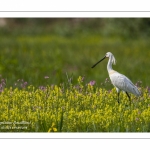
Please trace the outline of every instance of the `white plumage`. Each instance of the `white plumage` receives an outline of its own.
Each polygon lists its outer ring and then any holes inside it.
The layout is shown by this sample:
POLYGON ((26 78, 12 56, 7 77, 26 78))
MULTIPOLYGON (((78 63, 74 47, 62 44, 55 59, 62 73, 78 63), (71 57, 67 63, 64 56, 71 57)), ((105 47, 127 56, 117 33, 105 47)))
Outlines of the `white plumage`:
POLYGON ((137 87, 132 83, 130 79, 128 79, 125 75, 121 74, 116 71, 112 69, 112 64, 115 64, 116 62, 114 55, 110 52, 107 52, 104 58, 103 58, 94 65, 91 67, 93 68, 99 63, 106 58, 109 58, 108 65, 107 63, 107 68, 110 79, 112 83, 115 87, 117 91, 118 95, 118 104, 119 102, 119 94, 121 89, 122 91, 126 92, 127 95, 130 101, 130 97, 128 93, 131 93, 137 96, 140 96, 140 93, 137 87))

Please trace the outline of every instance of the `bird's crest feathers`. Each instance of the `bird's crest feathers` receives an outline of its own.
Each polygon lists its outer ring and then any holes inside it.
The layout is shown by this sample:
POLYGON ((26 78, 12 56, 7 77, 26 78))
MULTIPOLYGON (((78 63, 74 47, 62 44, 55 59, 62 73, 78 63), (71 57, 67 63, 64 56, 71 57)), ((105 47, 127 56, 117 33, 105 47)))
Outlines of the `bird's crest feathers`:
POLYGON ((116 62, 114 55, 112 54, 111 58, 112 57, 111 59, 113 64, 114 64, 115 66, 116 62))
POLYGON ((106 57, 109 57, 112 63, 113 64, 114 64, 115 66, 116 62, 114 55, 110 52, 107 52, 106 55, 106 57))

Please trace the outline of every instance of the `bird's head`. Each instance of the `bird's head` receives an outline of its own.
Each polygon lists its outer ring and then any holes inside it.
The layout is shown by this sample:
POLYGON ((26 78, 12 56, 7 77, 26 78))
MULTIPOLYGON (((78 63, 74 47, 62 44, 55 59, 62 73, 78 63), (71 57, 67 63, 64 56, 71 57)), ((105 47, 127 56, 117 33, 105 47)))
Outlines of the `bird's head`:
POLYGON ((113 54, 111 52, 107 52, 105 55, 107 58, 111 57, 113 54))
POLYGON ((116 62, 114 55, 110 52, 107 52, 105 56, 107 58, 109 58, 112 63, 113 64, 114 64, 115 66, 116 62))

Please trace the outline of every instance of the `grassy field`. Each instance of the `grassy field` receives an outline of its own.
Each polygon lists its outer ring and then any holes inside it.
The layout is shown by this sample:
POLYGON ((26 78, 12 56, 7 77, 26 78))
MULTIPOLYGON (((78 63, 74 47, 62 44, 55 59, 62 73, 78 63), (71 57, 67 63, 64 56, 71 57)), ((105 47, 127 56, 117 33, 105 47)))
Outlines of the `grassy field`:
POLYGON ((66 87, 62 84, 60 87, 56 85, 43 87, 37 89, 33 86, 30 86, 23 90, 15 89, 10 88, 3 91, 0 96, 1 101, 0 102, 0 131, 3 132, 150 132, 150 92, 148 88, 138 87, 143 94, 142 96, 138 98, 133 95, 131 95, 132 102, 130 103, 127 96, 121 92, 120 98, 120 102, 118 105, 116 91, 114 88, 110 91, 98 87, 92 82, 85 84, 83 76, 77 79, 78 83, 76 86, 71 84, 66 87))
POLYGON ((80 75, 86 77, 87 83, 91 80, 95 80, 99 86, 108 76, 106 68, 107 61, 100 64, 95 68, 91 69, 92 65, 105 55, 105 53, 109 51, 113 53, 116 58, 117 63, 114 67, 117 71, 126 75, 131 79, 134 83, 138 81, 142 81, 144 86, 148 86, 150 84, 150 80, 148 76, 150 74, 149 65, 149 56, 150 58, 149 48, 150 46, 149 39, 142 39, 124 40, 118 37, 100 37, 102 36, 90 33, 86 34, 76 33, 76 35, 71 37, 48 33, 43 34, 45 35, 26 35, 20 34, 15 36, 13 35, 0 36, 0 50, 0 72, 3 78, 7 79, 7 85, 12 86, 19 79, 23 79, 29 83, 27 84, 32 84, 36 86, 39 86, 43 84, 58 84, 63 82, 67 79, 66 76, 66 72, 70 78, 76 78, 80 75), (49 79, 45 81, 44 76, 49 76, 49 79))
MULTIPOLYGON (((90 26, 84 28, 84 25, 80 27, 72 26, 66 23, 59 22, 59 23, 50 25, 52 27, 38 26, 29 26, 6 28, 0 28, 0 68, 1 82, 0 87, 1 93, 0 97, 1 107, 1 122, 10 122, 10 124, 15 121, 21 122, 22 121, 29 123, 27 132, 46 132, 54 128, 54 130, 66 132, 85 132, 89 131, 93 132, 106 131, 113 131, 133 132, 138 131, 145 132, 150 131, 149 125, 149 101, 150 71, 149 66, 150 50, 150 39, 147 37, 139 36, 135 38, 131 37, 127 38, 119 35, 113 35, 105 34, 95 29, 90 29, 90 26), (143 94, 144 96, 137 99, 133 96, 133 102, 130 107, 128 104, 128 100, 123 94, 121 103, 119 106, 116 101, 116 93, 111 84, 106 83, 108 76, 106 67, 107 63, 107 59, 93 69, 91 67, 109 51, 112 52, 117 60, 117 64, 113 68, 119 72, 124 74, 131 79, 134 83, 138 83, 143 89, 143 94), (84 77, 83 92, 73 88, 81 85, 77 79, 80 76, 84 77), (91 81, 95 82, 94 86, 88 86, 91 81), (110 118, 112 114, 114 114, 114 118, 110 118), (80 96, 74 97, 76 93, 80 96), (68 120, 63 119, 69 117, 68 120), (104 115, 104 119, 100 117, 104 115), (61 92, 64 88, 64 93, 61 92), (113 90, 109 92, 112 88, 113 90), (116 122, 119 124, 114 124, 116 122)), ((11 131, 25 131, 21 129, 10 130, 11 131)), ((1 127, 1 131, 8 131, 8 129, 3 130, 1 127)))

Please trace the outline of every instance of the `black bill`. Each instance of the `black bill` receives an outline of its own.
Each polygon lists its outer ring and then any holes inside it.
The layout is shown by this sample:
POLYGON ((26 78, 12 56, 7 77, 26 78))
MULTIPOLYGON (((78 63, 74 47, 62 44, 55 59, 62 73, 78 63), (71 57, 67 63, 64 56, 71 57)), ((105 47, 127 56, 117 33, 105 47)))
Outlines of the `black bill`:
POLYGON ((106 56, 103 58, 91 67, 92 68, 96 67, 95 66, 106 58, 106 56))

